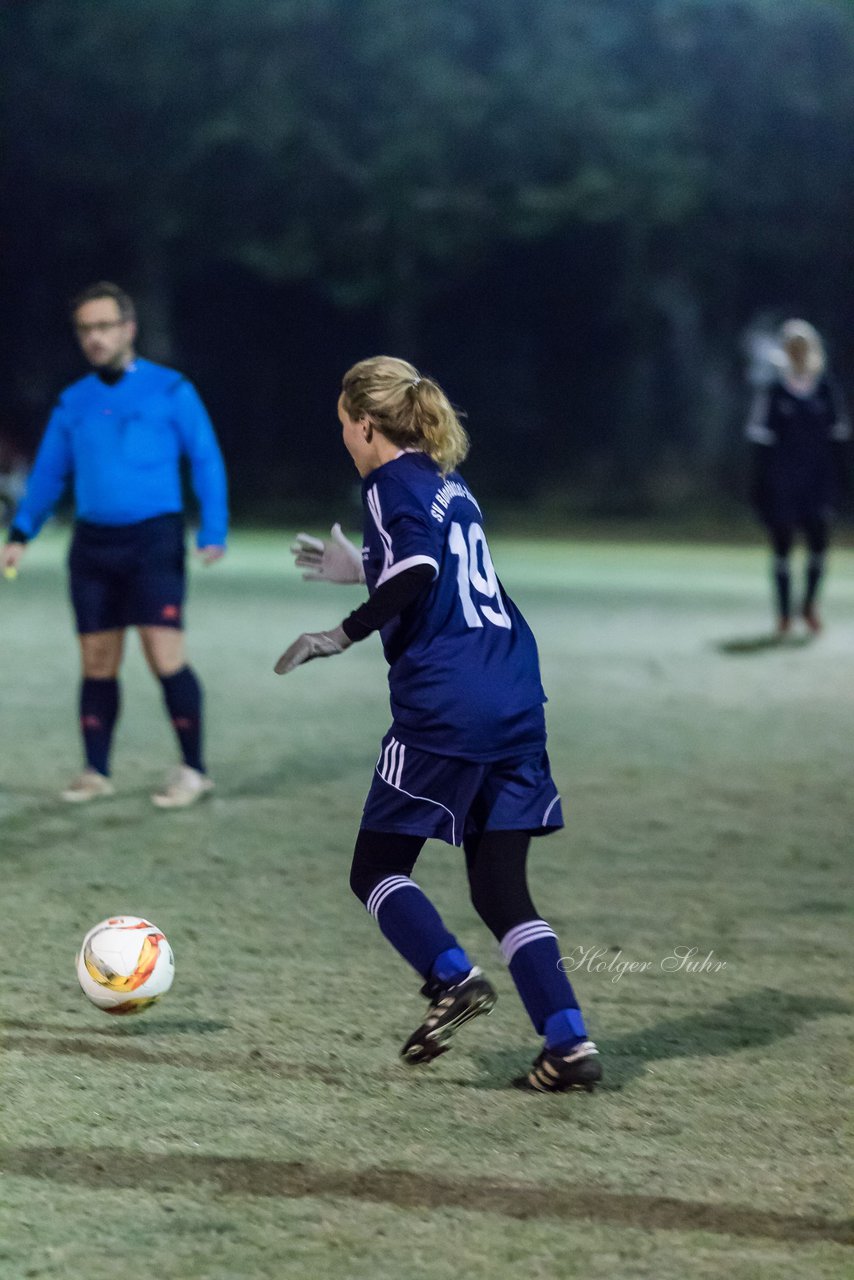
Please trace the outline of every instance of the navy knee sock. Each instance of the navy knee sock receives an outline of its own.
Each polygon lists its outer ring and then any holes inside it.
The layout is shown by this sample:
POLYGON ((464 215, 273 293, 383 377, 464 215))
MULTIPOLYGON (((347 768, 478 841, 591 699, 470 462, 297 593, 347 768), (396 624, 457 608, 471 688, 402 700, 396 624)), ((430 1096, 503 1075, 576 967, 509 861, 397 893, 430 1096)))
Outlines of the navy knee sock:
POLYGON ((376 919, 384 936, 406 961, 426 980, 433 978, 447 985, 470 971, 472 964, 453 935, 448 931, 436 909, 424 893, 407 875, 390 875, 379 881, 368 897, 366 904, 368 910, 376 919))
POLYGON ((166 706, 181 749, 183 760, 186 765, 201 772, 205 772, 202 754, 202 689, 196 675, 188 665, 171 675, 159 677, 163 690, 166 706))
POLYGON ((99 679, 86 677, 81 681, 80 694, 80 723, 87 766, 105 776, 109 776, 109 757, 114 727, 118 716, 120 700, 119 695, 119 684, 116 678, 99 679))
POLYGON ((534 919, 518 925, 508 931, 501 940, 501 949, 522 1001, 537 1032, 545 1037, 547 1048, 561 1055, 569 1052, 573 1045, 587 1038, 587 1033, 574 991, 562 967, 556 935, 544 920, 534 919))

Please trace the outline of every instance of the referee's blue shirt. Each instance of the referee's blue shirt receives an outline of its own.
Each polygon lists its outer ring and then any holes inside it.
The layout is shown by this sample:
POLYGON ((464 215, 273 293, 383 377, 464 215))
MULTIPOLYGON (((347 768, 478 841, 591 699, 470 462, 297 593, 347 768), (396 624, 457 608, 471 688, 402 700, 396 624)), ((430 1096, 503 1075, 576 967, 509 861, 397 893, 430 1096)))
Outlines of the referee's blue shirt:
POLYGON ((109 385, 92 372, 63 391, 50 418, 24 495, 11 524, 29 539, 35 536, 63 493, 72 475, 77 518, 97 524, 124 525, 183 510, 179 459, 185 455, 189 459, 193 488, 200 504, 201 519, 197 546, 224 546, 227 532, 227 490, 224 464, 211 421, 194 387, 181 373, 137 357, 115 384, 109 385))

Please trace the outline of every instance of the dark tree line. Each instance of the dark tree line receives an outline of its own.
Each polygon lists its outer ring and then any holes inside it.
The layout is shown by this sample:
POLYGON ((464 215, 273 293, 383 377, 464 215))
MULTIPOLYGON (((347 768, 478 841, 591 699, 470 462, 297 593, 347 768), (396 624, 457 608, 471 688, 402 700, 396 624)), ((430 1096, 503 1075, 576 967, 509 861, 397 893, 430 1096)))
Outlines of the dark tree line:
POLYGON ((65 299, 93 277, 118 276, 140 299, 147 353, 188 367, 214 410, 244 504, 340 488, 348 472, 334 453, 334 396, 343 365, 383 347, 433 369, 471 413, 480 481, 520 499, 576 491, 602 503, 640 508, 668 489, 700 494, 735 486, 743 386, 739 338, 757 314, 805 313, 826 333, 841 371, 854 367, 852 268, 854 264, 854 16, 849 5, 831 0, 323 0, 29 0, 2 5, 3 170, 0 191, 4 328, 0 429, 34 440, 54 391, 79 368, 66 331, 65 299), (318 449, 294 447, 309 425, 318 449))

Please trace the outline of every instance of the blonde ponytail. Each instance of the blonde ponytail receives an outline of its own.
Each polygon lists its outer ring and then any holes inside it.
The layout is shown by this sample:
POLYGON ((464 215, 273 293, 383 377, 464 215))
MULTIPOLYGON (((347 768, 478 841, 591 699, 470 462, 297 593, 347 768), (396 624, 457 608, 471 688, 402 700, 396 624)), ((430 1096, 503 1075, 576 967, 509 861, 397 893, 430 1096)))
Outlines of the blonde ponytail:
POLYGON ((779 339, 783 354, 783 362, 789 364, 788 344, 794 341, 801 341, 806 347, 805 365, 806 371, 811 377, 819 378, 824 372, 826 367, 826 355, 823 340, 813 325, 802 319, 794 318, 786 321, 780 328, 779 339))
POLYGON ((399 447, 419 450, 429 455, 444 475, 456 468, 468 453, 469 439, 459 417, 440 386, 430 378, 423 376, 407 361, 388 356, 378 356, 357 363, 343 376, 342 391, 344 407, 354 421, 367 417, 386 438, 399 447))

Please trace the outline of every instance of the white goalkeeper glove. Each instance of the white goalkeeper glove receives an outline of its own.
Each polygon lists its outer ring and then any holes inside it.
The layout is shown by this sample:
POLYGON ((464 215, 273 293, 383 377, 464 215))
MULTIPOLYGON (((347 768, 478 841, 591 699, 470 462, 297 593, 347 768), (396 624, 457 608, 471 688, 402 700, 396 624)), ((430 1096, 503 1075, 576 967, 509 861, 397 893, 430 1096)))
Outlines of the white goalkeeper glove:
POLYGON ((365 583, 365 579, 360 550, 343 534, 340 523, 332 525, 330 540, 325 541, 300 532, 290 550, 294 554, 296 567, 304 569, 303 579, 309 581, 323 581, 339 584, 365 583))
POLYGON ((274 666, 275 673, 281 675, 289 673, 299 666, 316 658, 333 656, 342 652, 353 643, 345 634, 342 627, 338 626, 332 630, 315 633, 304 633, 286 649, 274 666))

